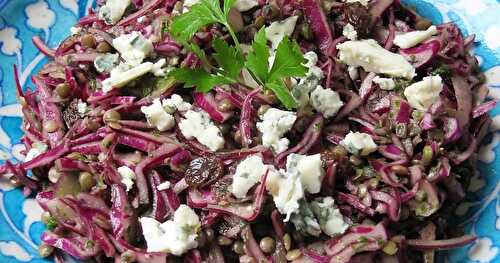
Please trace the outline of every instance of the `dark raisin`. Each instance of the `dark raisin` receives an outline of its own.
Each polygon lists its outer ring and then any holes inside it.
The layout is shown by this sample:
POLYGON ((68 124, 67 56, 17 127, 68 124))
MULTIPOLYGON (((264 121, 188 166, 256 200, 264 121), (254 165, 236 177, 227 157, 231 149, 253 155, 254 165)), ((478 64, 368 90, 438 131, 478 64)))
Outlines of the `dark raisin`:
POLYGON ((78 102, 77 100, 73 100, 63 112, 62 115, 67 127, 70 128, 79 118, 80 120, 80 115, 78 111, 78 102))
POLYGON ((200 157, 195 159, 191 161, 185 173, 185 179, 188 185, 195 187, 203 187, 209 185, 213 183, 223 176, 224 170, 223 164, 221 160, 214 156, 210 156, 206 157, 200 157))
POLYGON ((344 13, 345 15, 345 22, 350 24, 354 27, 358 34, 359 38, 363 39, 365 38, 369 38, 372 26, 371 22, 372 18, 368 9, 368 8, 359 3, 354 3, 346 5, 344 13))

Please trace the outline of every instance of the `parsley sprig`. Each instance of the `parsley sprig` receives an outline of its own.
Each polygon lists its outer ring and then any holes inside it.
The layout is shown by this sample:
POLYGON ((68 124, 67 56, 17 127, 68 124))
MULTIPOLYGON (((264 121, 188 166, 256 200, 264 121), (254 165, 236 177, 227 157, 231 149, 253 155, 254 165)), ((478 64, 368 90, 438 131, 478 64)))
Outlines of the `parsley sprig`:
POLYGON ((251 51, 245 57, 242 53, 238 39, 231 27, 228 20, 229 11, 236 0, 225 0, 222 9, 218 0, 203 0, 198 4, 192 6, 190 11, 174 18, 170 27, 170 34, 187 49, 196 54, 203 64, 203 69, 175 68, 169 74, 178 81, 185 83, 184 87, 196 87, 198 91, 207 92, 218 85, 238 83, 239 76, 243 68, 247 69, 258 84, 273 91, 282 104, 288 109, 296 107, 297 103, 284 83, 284 78, 305 76, 307 69, 304 65, 305 60, 298 44, 285 36, 276 49, 274 55, 274 61, 271 66, 269 62, 271 51, 267 44, 265 28, 261 28, 254 38, 251 51), (203 50, 195 44, 189 42, 196 32, 206 26, 215 23, 219 23, 225 26, 232 38, 235 45, 231 46, 222 39, 213 39, 212 46, 214 52, 212 56, 218 66, 212 65, 203 50))

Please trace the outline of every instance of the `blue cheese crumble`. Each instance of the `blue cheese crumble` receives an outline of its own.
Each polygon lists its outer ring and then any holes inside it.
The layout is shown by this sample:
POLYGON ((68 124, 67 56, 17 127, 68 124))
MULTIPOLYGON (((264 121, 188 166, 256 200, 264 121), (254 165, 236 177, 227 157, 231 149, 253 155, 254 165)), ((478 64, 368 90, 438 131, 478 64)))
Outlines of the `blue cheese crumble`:
POLYGON ((442 78, 438 75, 434 76, 424 77, 422 81, 416 82, 405 88, 404 93, 405 96, 412 107, 419 110, 425 111, 433 104, 438 100, 439 100, 440 94, 443 89, 443 85, 442 78))
POLYGON ((415 31, 397 34, 394 39, 394 44, 401 48, 410 48, 415 46, 427 40, 438 33, 437 27, 433 25, 434 26, 430 26, 427 30, 415 31))
POLYGON ((318 220, 321 230, 327 235, 332 237, 340 235, 344 233, 350 227, 345 221, 343 216, 335 204, 333 197, 327 196, 329 197, 316 198, 311 204, 311 209, 318 220))
POLYGON ((131 190, 134 184, 134 181, 136 177, 135 172, 130 168, 126 166, 122 166, 117 169, 117 170, 121 177, 121 182, 126 186, 126 190, 127 192, 131 190))
POLYGON ((262 157, 255 155, 248 157, 239 163, 233 176, 233 179, 231 187, 231 191, 234 196, 238 198, 242 198, 246 197, 247 193, 254 185, 258 183, 268 168, 263 162, 262 157))
POLYGON ((269 147, 277 154, 278 154, 288 149, 289 144, 289 140, 283 137, 292 127, 295 122, 297 117, 295 112, 287 111, 280 110, 275 108, 270 108, 261 117, 262 121, 256 124, 257 128, 262 134, 262 143, 265 147, 269 147))
POLYGON ((98 72, 102 73, 107 72, 109 72, 119 64, 119 54, 114 54, 108 53, 97 57, 94 61, 94 66, 98 72))
POLYGON ((297 212, 300 206, 299 202, 304 196, 306 192, 311 194, 318 193, 321 188, 321 183, 324 176, 324 172, 321 159, 320 154, 312 155, 308 155, 290 154, 287 158, 286 171, 284 170, 277 171, 274 169, 270 168, 266 182, 266 187, 273 197, 273 199, 278 210, 281 213, 286 215, 285 221, 288 221, 292 215, 297 212))
POLYGON ((99 10, 99 17, 104 20, 106 24, 111 25, 113 25, 117 23, 123 16, 127 7, 131 4, 131 0, 107 0, 105 4, 99 10))
POLYGON ((391 78, 384 78, 377 76, 373 79, 373 82, 379 86, 381 90, 393 90, 395 87, 396 86, 394 80, 391 78))
POLYGON ((147 245, 147 252, 164 252, 179 256, 198 246, 197 240, 201 225, 198 215, 190 208, 182 203, 175 212, 172 220, 168 220, 163 223, 159 222, 153 218, 147 217, 143 217, 139 219, 147 245))
POLYGON ((185 113, 184 117, 178 124, 182 134, 188 139, 195 138, 202 144, 208 147, 212 151, 216 151, 223 148, 225 142, 221 132, 219 128, 211 121, 209 116, 207 112, 201 111, 196 111, 190 110, 185 113))
POLYGON ((350 131, 346 136, 340 143, 348 151, 353 154, 365 156, 377 150, 377 146, 370 135, 365 133, 355 132, 350 131))
POLYGON ((371 39, 367 40, 348 41, 336 46, 339 51, 339 58, 341 62, 349 66, 362 66, 365 71, 388 75, 394 77, 400 77, 408 79, 412 79, 415 75, 415 69, 403 56, 389 51, 380 46, 375 40, 371 39))
POLYGON ((303 65, 309 69, 305 76, 297 79, 294 84, 291 91, 292 94, 299 104, 300 106, 304 106, 308 104, 309 100, 309 96, 310 92, 314 90, 321 82, 324 76, 323 71, 318 67, 316 65, 318 61, 318 55, 314 52, 310 51, 305 53, 304 58, 308 61, 303 65))
POLYGON ((173 128, 175 124, 175 120, 173 116, 166 111, 159 99, 155 99, 151 105, 147 106, 141 106, 141 110, 145 115, 147 120, 150 125, 156 127, 160 131, 165 131, 173 128))
POLYGON ((310 101, 315 110, 322 113, 325 118, 329 118, 334 116, 344 104, 341 100, 338 93, 330 89, 326 89, 321 86, 317 86, 315 90, 311 93, 310 97, 310 101))

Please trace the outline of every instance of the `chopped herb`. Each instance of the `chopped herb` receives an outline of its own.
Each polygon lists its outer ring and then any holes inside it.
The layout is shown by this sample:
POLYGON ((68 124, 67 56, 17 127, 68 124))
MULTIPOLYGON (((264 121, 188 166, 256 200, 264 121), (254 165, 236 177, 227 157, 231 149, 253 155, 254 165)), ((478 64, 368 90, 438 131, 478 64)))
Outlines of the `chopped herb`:
POLYGON ((85 243, 85 248, 89 249, 94 247, 95 244, 94 241, 90 240, 87 240, 85 243))
POLYGON ((53 230, 57 227, 58 223, 56 219, 52 216, 48 218, 47 223, 46 225, 48 230, 52 231, 53 230))
POLYGON ((445 64, 441 64, 438 68, 433 71, 432 70, 432 75, 438 75, 444 78, 450 78, 452 76, 452 72, 450 68, 446 65, 445 64))
POLYGON ((158 137, 161 135, 160 131, 156 130, 153 130, 152 133, 153 136, 158 137))
POLYGON ((218 0, 203 0, 198 4, 193 6, 190 11, 174 18, 170 27, 170 34, 188 50, 196 54, 203 64, 203 69, 195 69, 179 68, 171 70, 169 75, 178 81, 185 83, 184 87, 189 88, 194 87, 201 92, 207 92, 219 85, 237 83, 241 70, 246 67, 256 82, 263 87, 271 90, 287 109, 295 108, 297 103, 286 86, 283 80, 288 77, 300 77, 306 75, 307 69, 304 65, 305 59, 297 43, 285 37, 277 47, 273 65, 270 69, 268 61, 270 52, 267 42, 264 27, 257 33, 252 44, 252 49, 245 59, 242 54, 238 40, 235 33, 229 25, 228 18, 229 10, 236 0, 224 1, 223 10, 218 0), (189 42, 193 35, 203 27, 214 23, 219 23, 225 26, 232 38, 235 46, 231 46, 224 41, 218 38, 213 41, 212 46, 215 52, 213 56, 218 66, 211 65, 204 51, 196 45, 189 42))

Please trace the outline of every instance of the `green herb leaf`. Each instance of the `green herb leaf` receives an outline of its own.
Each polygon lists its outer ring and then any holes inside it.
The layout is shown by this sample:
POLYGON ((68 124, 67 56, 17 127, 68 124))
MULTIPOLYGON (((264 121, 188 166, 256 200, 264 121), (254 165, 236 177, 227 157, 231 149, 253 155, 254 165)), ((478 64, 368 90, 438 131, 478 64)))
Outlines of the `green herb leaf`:
POLYGON ((241 53, 234 47, 229 45, 224 41, 219 38, 215 38, 212 42, 213 49, 217 52, 213 56, 219 65, 223 70, 222 74, 232 79, 236 79, 239 75, 244 64, 244 59, 241 53))
POLYGON ((197 90, 203 92, 207 92, 211 90, 214 86, 218 85, 229 84, 233 82, 233 81, 223 76, 215 75, 209 73, 201 69, 195 69, 177 68, 170 71, 169 75, 177 80, 177 81, 185 83, 184 86, 185 88, 196 87, 197 90))
POLYGON ((289 110, 294 108, 297 107, 297 103, 290 93, 290 92, 286 87, 280 80, 279 82, 275 82, 269 83, 266 84, 266 87, 272 90, 284 106, 289 110))
POLYGON ((305 61, 304 57, 297 43, 290 41, 288 37, 285 36, 278 46, 276 52, 275 60, 271 69, 269 77, 269 82, 273 82, 277 80, 280 80, 285 77, 297 77, 304 76, 307 72, 307 68, 302 64, 306 62, 305 61))
POLYGON ((262 83, 266 83, 269 73, 269 64, 268 60, 270 55, 269 48, 267 45, 267 41, 266 36, 265 29, 266 28, 262 27, 255 36, 252 45, 252 50, 247 56, 247 60, 245 65, 255 76, 259 78, 262 83))
POLYGON ((452 72, 450 68, 447 65, 443 64, 442 64, 432 72, 432 75, 439 75, 444 78, 448 78, 452 76, 452 72))
POLYGON ((198 4, 192 6, 190 11, 180 15, 174 18, 170 27, 170 35, 180 42, 186 42, 192 38, 194 34, 198 31, 203 27, 212 23, 221 22, 221 16, 222 11, 220 10, 219 1, 217 0, 203 0, 198 4), (214 10, 215 7, 217 7, 219 11, 219 14, 216 9, 214 10), (213 5, 217 2, 216 6, 213 5))
POLYGON ((57 227, 58 223, 56 219, 55 218, 51 216, 48 220, 47 223, 47 229, 52 230, 53 230, 57 227))

